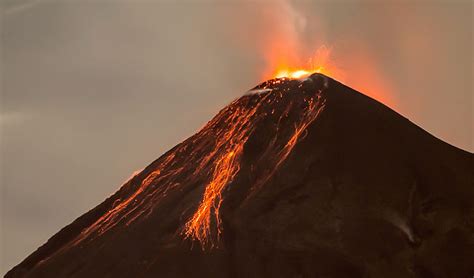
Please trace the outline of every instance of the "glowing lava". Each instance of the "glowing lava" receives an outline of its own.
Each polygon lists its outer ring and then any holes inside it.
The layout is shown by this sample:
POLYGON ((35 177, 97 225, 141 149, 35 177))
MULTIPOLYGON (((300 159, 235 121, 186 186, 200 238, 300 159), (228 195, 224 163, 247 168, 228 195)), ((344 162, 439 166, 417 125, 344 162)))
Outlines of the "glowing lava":
POLYGON ((316 69, 307 69, 309 70, 303 69, 298 69, 294 70, 288 69, 282 69, 278 70, 276 74, 273 76, 276 78, 284 78, 284 77, 288 78, 297 79, 301 78, 306 77, 314 73, 323 73, 323 71, 324 67, 319 67, 316 69))
POLYGON ((280 78, 284 78, 297 79, 306 77, 314 73, 320 73, 334 77, 340 77, 340 71, 331 60, 331 48, 327 47, 324 45, 320 46, 313 54, 309 56, 309 59, 304 59, 295 54, 295 51, 287 47, 282 49, 280 47, 280 42, 276 46, 272 44, 269 49, 266 55, 267 68, 264 73, 263 79, 280 78))
MULTIPOLYGON (((197 169, 203 169, 210 162, 215 159, 212 177, 205 189, 204 195, 198 208, 190 220, 186 223, 184 233, 186 237, 198 240, 202 245, 203 248, 209 244, 212 248, 222 232, 221 219, 219 215, 220 207, 223 201, 222 194, 224 189, 233 179, 240 169, 240 157, 245 143, 253 130, 251 124, 254 120, 257 111, 264 101, 262 101, 251 108, 239 107, 228 109, 228 117, 225 121, 228 123, 228 127, 216 137, 216 144, 213 151, 203 159, 197 169), (217 234, 213 237, 211 225, 215 225, 217 234)), ((221 117, 217 117, 207 125, 212 126, 218 123, 221 117)))
MULTIPOLYGON (((284 79, 266 81, 256 90, 266 92, 253 95, 248 95, 244 98, 253 99, 253 103, 245 105, 241 99, 233 103, 208 124, 206 130, 217 128, 216 124, 219 124, 219 132, 213 135, 215 142, 213 150, 203 158, 197 167, 198 173, 212 164, 211 175, 206 185, 202 199, 197 209, 185 225, 183 232, 186 238, 196 240, 201 243, 202 248, 218 246, 220 237, 223 231, 220 207, 224 199, 224 193, 240 171, 244 147, 262 121, 272 121, 275 129, 266 131, 266 134, 272 134, 271 138, 261 151, 261 157, 252 162, 267 161, 261 171, 257 171, 255 181, 250 187, 253 194, 259 190, 274 174, 288 157, 299 140, 304 138, 308 127, 318 116, 323 109, 325 101, 321 96, 322 91, 327 87, 314 87, 311 94, 294 94, 286 92, 292 85, 295 90, 299 90, 305 81, 312 85, 313 80, 296 82, 284 79), (290 119, 294 126, 287 128, 281 126, 290 119), (224 122, 225 129, 221 129, 224 122)), ((298 78, 309 76, 311 72, 303 70, 289 72, 282 77, 298 78)))

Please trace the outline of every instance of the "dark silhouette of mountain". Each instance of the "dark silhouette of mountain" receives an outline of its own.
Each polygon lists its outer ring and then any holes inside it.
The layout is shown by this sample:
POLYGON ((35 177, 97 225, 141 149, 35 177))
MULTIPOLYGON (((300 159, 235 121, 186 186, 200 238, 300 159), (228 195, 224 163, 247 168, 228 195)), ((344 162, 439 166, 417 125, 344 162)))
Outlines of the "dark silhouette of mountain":
POLYGON ((5 276, 9 277, 352 277, 471 277, 474 273, 474 213, 473 154, 454 147, 434 137, 384 105, 324 75, 314 74, 304 80, 276 79, 262 83, 223 109, 199 132, 170 150, 123 185, 119 191, 60 231, 5 276))

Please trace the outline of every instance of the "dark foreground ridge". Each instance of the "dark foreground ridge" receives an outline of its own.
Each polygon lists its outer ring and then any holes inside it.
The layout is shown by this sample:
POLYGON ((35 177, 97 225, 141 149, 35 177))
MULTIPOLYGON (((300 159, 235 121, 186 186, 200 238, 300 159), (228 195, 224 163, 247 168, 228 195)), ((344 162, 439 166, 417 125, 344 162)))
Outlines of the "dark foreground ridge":
POLYGON ((384 105, 322 74, 316 74, 300 80, 276 79, 262 83, 223 109, 201 130, 163 155, 126 183, 111 197, 64 228, 8 273, 6 277, 310 277, 471 277, 474 273, 474 187, 473 155, 440 141, 384 105))

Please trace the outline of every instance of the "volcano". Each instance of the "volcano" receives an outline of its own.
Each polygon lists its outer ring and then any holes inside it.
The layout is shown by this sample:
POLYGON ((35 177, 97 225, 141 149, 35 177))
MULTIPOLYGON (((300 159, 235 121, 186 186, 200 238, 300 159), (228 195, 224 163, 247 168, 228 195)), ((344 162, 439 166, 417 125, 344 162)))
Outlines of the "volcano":
POLYGON ((471 277, 474 273, 474 187, 473 154, 454 147, 434 137, 388 107, 322 74, 317 73, 300 79, 279 78, 267 81, 255 87, 223 109, 197 133, 167 152, 128 181, 113 195, 60 231, 18 265, 7 273, 6 277, 350 277, 471 277))

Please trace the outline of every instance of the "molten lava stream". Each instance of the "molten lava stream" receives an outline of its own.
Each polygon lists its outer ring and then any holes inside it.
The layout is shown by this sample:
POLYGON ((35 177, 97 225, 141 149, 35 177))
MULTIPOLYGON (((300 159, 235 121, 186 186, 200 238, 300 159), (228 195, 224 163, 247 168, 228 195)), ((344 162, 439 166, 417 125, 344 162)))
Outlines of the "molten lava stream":
MULTIPOLYGON (((267 116, 267 112, 255 113, 264 104, 267 111, 274 111, 274 107, 283 96, 282 92, 276 91, 259 96, 258 102, 249 109, 238 103, 234 109, 229 110, 229 114, 219 119, 224 120, 227 126, 218 129, 214 150, 202 160, 198 168, 203 170, 207 164, 215 160, 211 178, 205 189, 202 200, 197 210, 185 225, 183 232, 186 238, 198 240, 203 248, 207 246, 214 247, 222 232, 221 221, 219 212, 223 199, 222 194, 227 185, 232 181, 240 169, 240 160, 244 145, 252 132, 257 122, 267 116), (214 223, 216 229, 214 234, 214 223)), ((324 106, 324 102, 320 97, 321 89, 311 97, 299 96, 306 104, 306 108, 297 118, 294 131, 288 137, 285 144, 270 145, 268 153, 277 155, 269 158, 270 165, 267 165, 271 172, 263 175, 251 189, 253 191, 258 188, 270 178, 288 156, 306 129, 318 116, 324 106)), ((287 115, 292 106, 291 104, 282 110, 278 126, 283 115, 287 115)), ((277 85, 287 81, 277 79, 270 84, 277 85)), ((275 141, 278 136, 278 127, 275 136, 275 141)))
MULTIPOLYGON (((235 110, 229 111, 231 114, 225 121, 228 125, 220 136, 216 136, 216 144, 213 152, 202 160, 198 168, 202 169, 210 161, 215 160, 212 176, 210 181, 206 187, 203 198, 197 210, 189 221, 185 224, 184 233, 186 237, 198 240, 203 248, 209 245, 212 247, 216 245, 212 232, 212 214, 214 214, 216 229, 216 238, 217 242, 222 231, 221 222, 219 211, 222 201, 222 193, 224 189, 233 179, 240 169, 240 158, 244 144, 247 140, 253 128, 250 124, 258 109, 265 101, 268 96, 263 96, 256 105, 249 109, 244 107, 237 106, 235 110)), ((238 102, 234 102, 229 106, 233 107, 238 102)))
POLYGON ((196 212, 186 225, 186 229, 185 233, 187 237, 192 237, 200 241, 204 245, 209 242, 213 244, 210 240, 211 222, 211 215, 214 211, 217 229, 217 236, 219 237, 221 230, 221 223, 219 215, 219 211, 222 201, 222 197, 221 195, 224 188, 234 177, 240 168, 239 164, 236 160, 240 155, 242 149, 242 145, 237 145, 234 149, 226 153, 217 161, 211 182, 206 187, 202 202, 196 212))

